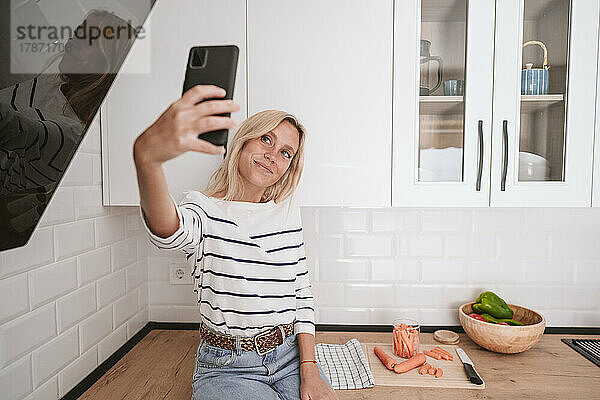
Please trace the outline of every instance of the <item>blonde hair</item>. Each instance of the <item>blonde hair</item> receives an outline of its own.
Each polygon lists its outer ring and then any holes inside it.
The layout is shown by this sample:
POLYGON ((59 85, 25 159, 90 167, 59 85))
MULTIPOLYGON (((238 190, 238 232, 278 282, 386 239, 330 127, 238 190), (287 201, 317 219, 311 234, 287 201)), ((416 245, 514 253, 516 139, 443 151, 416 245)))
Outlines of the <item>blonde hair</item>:
POLYGON ((276 183, 266 188, 260 202, 267 202, 271 200, 280 203, 294 193, 302 174, 304 161, 304 145, 306 132, 304 127, 295 116, 283 111, 275 110, 264 110, 253 115, 245 120, 240 126, 232 139, 225 158, 217 170, 211 175, 207 188, 202 193, 209 197, 221 192, 225 192, 224 200, 233 200, 236 195, 243 190, 241 179, 238 169, 238 164, 242 150, 247 141, 261 136, 274 129, 283 121, 289 122, 299 132, 299 146, 287 170, 276 183))
MULTIPOLYGON (((133 38, 123 34, 117 39, 110 39, 101 34, 97 40, 100 51, 104 57, 105 65, 101 72, 82 74, 58 73, 61 80, 67 85, 65 95, 68 102, 63 105, 63 114, 69 105, 79 118, 86 126, 91 122, 117 74, 119 68, 133 42, 133 38)), ((129 23, 113 13, 105 10, 97 9, 92 9, 84 16, 83 21, 91 17, 99 17, 98 27, 111 27, 115 29, 124 27, 133 29, 129 23)), ((38 76, 42 74, 49 66, 65 55, 63 51, 50 58, 38 76)))

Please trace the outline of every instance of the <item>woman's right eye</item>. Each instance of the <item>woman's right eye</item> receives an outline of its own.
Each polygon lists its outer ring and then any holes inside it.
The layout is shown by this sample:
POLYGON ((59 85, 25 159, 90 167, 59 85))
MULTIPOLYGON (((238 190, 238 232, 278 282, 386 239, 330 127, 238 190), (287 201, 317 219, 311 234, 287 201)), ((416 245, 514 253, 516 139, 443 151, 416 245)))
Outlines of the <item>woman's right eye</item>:
POLYGON ((265 138, 269 140, 269 144, 270 142, 270 138, 268 136, 264 135, 260 138, 264 141, 266 140, 264 140, 265 138))

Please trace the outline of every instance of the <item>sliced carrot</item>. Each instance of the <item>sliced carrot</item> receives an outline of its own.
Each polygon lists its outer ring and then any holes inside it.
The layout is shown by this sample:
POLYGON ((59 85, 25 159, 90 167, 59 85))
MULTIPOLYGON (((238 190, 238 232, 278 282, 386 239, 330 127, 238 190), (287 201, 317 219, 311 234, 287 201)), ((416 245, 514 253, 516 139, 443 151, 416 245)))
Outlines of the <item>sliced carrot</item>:
POLYGON ((443 370, 441 368, 437 368, 435 375, 436 378, 438 378, 442 376, 443 374, 443 370))
POLYGON ((430 367, 428 370, 428 374, 434 376, 437 371, 437 369, 433 367, 430 367))
POLYGON ((426 356, 420 353, 415 356, 404 362, 396 364, 394 368, 394 372, 399 373, 404 373, 422 365, 426 362, 426 356))
POLYGON ((453 357, 451 353, 450 353, 444 349, 438 346, 437 346, 432 350, 436 350, 447 355, 451 357, 453 357))
POLYGON ((424 350, 424 354, 433 358, 440 361, 441 357, 439 354, 430 352, 431 351, 424 350))
POLYGON ((419 368, 418 373, 421 375, 427 374, 429 369, 431 366, 430 364, 426 363, 419 368))
POLYGON ((376 346, 374 348, 374 352, 384 365, 390 370, 394 370, 395 364, 396 366, 396 361, 384 351, 380 348, 376 346))

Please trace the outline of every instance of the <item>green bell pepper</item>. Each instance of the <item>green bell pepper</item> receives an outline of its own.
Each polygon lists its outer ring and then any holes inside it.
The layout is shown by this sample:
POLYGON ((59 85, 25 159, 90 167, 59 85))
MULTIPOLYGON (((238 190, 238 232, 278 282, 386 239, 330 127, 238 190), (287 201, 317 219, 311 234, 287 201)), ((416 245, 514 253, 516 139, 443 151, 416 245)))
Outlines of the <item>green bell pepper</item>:
POLYGON ((504 300, 491 291, 486 291, 479 295, 472 307, 473 311, 481 315, 485 313, 490 315, 495 318, 511 319, 513 316, 513 312, 504 300))
POLYGON ((521 322, 511 319, 501 319, 495 318, 492 316, 486 313, 482 314, 481 313, 481 317, 485 319, 488 323, 489 322, 497 324, 501 322, 504 322, 509 324, 510 325, 524 326, 525 325, 521 322))

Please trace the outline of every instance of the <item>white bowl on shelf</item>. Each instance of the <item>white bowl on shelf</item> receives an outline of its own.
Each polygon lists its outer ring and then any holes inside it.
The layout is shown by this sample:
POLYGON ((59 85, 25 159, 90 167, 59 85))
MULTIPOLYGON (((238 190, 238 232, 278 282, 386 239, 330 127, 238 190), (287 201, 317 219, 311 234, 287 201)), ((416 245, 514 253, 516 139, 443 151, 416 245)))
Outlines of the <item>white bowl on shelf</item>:
POLYGON ((545 181, 549 179, 550 171, 548 160, 536 154, 528 152, 519 152, 519 181, 545 181))

